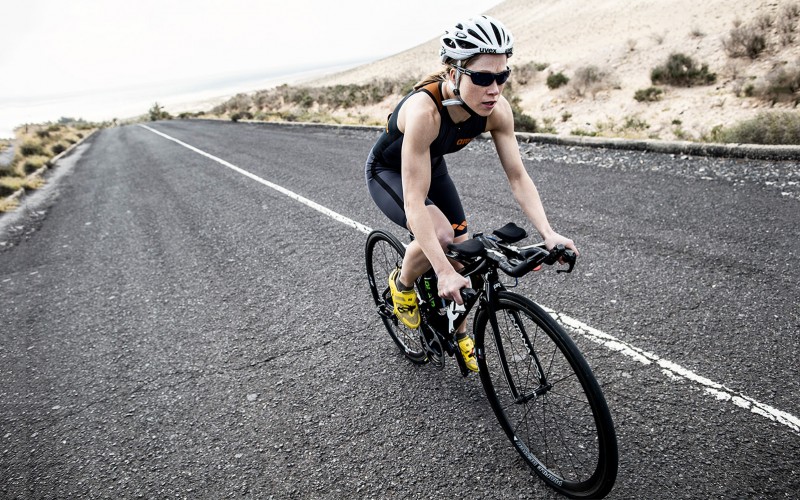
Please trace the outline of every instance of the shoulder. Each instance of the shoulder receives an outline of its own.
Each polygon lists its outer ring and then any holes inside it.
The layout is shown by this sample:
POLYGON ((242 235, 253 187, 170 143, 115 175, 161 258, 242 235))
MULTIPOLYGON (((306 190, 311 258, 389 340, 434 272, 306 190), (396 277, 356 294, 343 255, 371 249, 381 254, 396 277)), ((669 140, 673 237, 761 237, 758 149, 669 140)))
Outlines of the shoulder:
POLYGON ((410 134, 422 138, 430 138, 430 143, 438 135, 441 119, 438 107, 430 95, 424 92, 417 92, 409 97, 400 109, 398 116, 398 128, 406 137, 410 134))

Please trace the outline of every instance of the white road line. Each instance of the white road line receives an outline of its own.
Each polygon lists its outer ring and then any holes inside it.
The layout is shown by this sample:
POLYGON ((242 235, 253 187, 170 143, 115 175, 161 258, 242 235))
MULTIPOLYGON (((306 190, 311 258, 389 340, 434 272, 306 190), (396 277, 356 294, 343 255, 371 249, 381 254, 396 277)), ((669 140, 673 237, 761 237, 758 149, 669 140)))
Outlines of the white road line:
POLYGON ((208 158, 245 176, 277 191, 323 214, 348 226, 355 228, 365 234, 369 234, 372 229, 327 208, 311 200, 238 167, 228 162, 203 151, 179 140, 145 125, 139 125, 139 126, 178 144, 188 149, 208 158))
MULTIPOLYGON (((704 392, 717 400, 730 402, 736 406, 788 427, 795 433, 800 433, 800 418, 755 400, 704 377, 676 363, 663 359, 655 354, 641 349, 568 316, 548 309, 549 313, 564 325, 589 340, 633 359, 644 365, 656 364, 666 376, 700 386, 704 392)), ((152 128, 141 124, 139 126, 208 158, 245 176, 277 191, 331 218, 366 234, 372 232, 370 228, 329 209, 319 204, 212 155, 152 128)))
POLYGON ((656 364, 667 377, 676 380, 687 381, 700 386, 708 394, 721 401, 728 401, 739 407, 778 423, 786 426, 796 433, 800 433, 800 418, 766 404, 757 401, 745 395, 728 388, 678 364, 662 358, 655 354, 641 349, 568 316, 549 309, 545 308, 556 320, 582 336, 593 342, 631 358, 645 365, 656 364))

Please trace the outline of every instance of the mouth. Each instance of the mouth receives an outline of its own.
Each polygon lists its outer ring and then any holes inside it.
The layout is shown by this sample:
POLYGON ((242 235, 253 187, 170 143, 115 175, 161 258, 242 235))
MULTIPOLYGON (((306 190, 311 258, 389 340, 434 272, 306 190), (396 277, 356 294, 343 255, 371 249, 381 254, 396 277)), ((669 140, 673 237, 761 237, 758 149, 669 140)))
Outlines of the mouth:
POLYGON ((489 109, 493 109, 496 105, 497 101, 492 100, 490 101, 484 101, 481 103, 484 108, 489 109))

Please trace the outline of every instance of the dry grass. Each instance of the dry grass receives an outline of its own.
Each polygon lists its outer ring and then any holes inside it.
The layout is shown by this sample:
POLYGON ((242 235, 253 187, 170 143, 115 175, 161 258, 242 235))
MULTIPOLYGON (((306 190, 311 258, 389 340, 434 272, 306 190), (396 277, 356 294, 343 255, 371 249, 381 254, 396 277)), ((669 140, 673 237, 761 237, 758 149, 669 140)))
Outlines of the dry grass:
MULTIPOLYGON (((99 125, 82 122, 72 122, 61 124, 48 124, 25 125, 16 129, 13 144, 15 149, 14 156, 10 164, 0 167, 0 212, 10 211, 17 207, 16 201, 6 198, 21 189, 32 190, 41 188, 45 182, 41 176, 32 174, 49 165, 53 158, 97 129, 99 125)), ((9 147, 12 143, 6 142, 5 147, 9 147)))
POLYGON ((730 127, 721 127, 715 128, 707 139, 715 142, 757 144, 785 145, 800 144, 800 112, 764 112, 751 119, 740 122, 730 127))

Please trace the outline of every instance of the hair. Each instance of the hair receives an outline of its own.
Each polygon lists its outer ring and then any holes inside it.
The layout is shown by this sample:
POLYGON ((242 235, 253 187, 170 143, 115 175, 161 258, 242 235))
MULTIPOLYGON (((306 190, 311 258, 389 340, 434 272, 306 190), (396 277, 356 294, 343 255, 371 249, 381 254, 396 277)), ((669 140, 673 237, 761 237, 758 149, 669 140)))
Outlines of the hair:
POLYGON ((448 68, 445 68, 437 72, 428 75, 416 83, 413 87, 414 90, 418 90, 423 87, 430 84, 435 82, 446 81, 448 73, 448 68))
MULTIPOLYGON (((448 57, 444 63, 443 61, 444 68, 436 72, 429 74, 419 81, 412 87, 415 91, 427 85, 435 82, 446 81, 451 65, 457 64, 455 60, 448 57)), ((462 61, 462 67, 466 68, 469 64, 476 56, 473 56, 462 61)))

